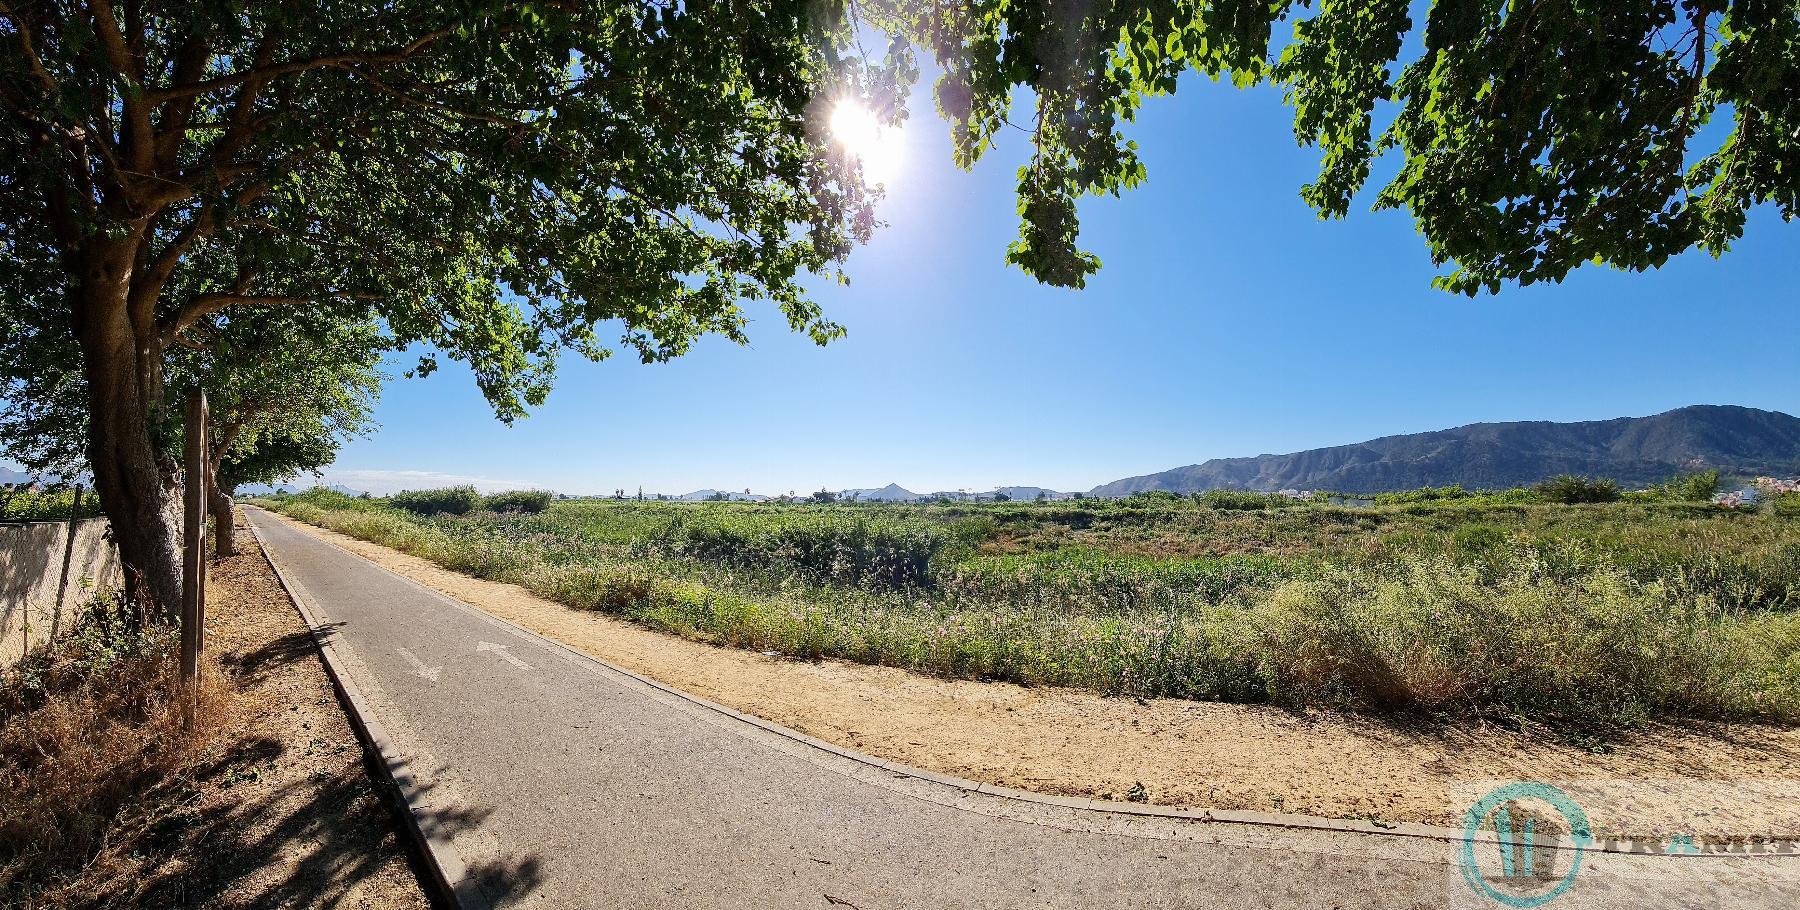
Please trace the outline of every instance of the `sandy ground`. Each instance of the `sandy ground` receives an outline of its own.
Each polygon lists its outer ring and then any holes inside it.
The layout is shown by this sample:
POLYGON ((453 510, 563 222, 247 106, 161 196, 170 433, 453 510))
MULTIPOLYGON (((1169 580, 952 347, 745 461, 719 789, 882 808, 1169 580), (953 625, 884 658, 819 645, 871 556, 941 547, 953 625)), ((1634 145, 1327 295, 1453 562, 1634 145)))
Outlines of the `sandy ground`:
POLYGON ((388 548, 274 515, 416 581, 602 659, 722 704, 872 755, 963 778, 1043 793, 1183 806, 1298 813, 1331 817, 1460 825, 1460 813, 1491 783, 1531 779, 1580 788, 1598 830, 1684 831, 1696 813, 1711 813, 1720 833, 1800 833, 1800 730, 1721 724, 1649 727, 1596 751, 1488 726, 1406 726, 1350 714, 1162 699, 1149 701, 1109 698, 1081 691, 933 678, 903 670, 833 661, 805 662, 694 642, 548 601, 513 585, 474 579, 388 548))
POLYGON ((363 752, 337 700, 308 633, 247 528, 239 524, 237 556, 216 561, 209 568, 207 642, 235 688, 227 716, 216 719, 230 728, 194 775, 149 798, 162 803, 148 829, 126 832, 133 868, 115 869, 96 897, 95 906, 242 908, 368 908, 372 910, 422 910, 430 906, 397 833, 394 813, 378 795, 363 762, 363 752))

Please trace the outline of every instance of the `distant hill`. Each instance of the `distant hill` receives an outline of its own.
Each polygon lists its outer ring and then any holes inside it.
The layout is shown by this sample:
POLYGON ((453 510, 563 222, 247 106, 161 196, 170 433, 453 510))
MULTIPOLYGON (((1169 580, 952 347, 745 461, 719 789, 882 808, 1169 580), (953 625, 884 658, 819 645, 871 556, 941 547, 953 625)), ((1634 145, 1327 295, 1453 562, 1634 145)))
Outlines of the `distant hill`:
POLYGON ((767 501, 770 497, 762 495, 739 492, 729 492, 710 489, 702 489, 678 496, 673 498, 683 501, 709 501, 714 500, 722 495, 732 501, 739 501, 758 502, 767 501))
POLYGON ((1220 459, 1099 485, 1089 495, 1116 497, 1153 489, 1184 493, 1216 489, 1271 491, 1286 489, 1378 492, 1457 484, 1470 488, 1505 488, 1533 484, 1559 473, 1572 473, 1613 479, 1628 487, 1645 486, 1685 471, 1713 469, 1744 475, 1800 473, 1800 419, 1783 413, 1735 406, 1694 405, 1647 417, 1564 423, 1537 421, 1474 424, 1440 431, 1384 437, 1360 443, 1279 455, 1220 459))
POLYGON ((1046 499, 1059 499, 1066 498, 1067 494, 1046 488, 1031 486, 1001 486, 991 493, 985 495, 1003 494, 1013 501, 1027 501, 1037 499, 1041 493, 1046 499))
POLYGON ((841 498, 847 499, 854 498, 860 501, 911 501, 920 497, 895 483, 891 483, 884 487, 876 489, 856 489, 844 490, 839 494, 841 498))
MULTIPOLYGON (((68 479, 59 474, 51 473, 36 475, 25 472, 4 467, 0 467, 0 484, 13 484, 32 483, 55 484, 64 482, 68 479)), ((92 476, 85 472, 73 478, 73 481, 91 487, 93 483, 92 476)))

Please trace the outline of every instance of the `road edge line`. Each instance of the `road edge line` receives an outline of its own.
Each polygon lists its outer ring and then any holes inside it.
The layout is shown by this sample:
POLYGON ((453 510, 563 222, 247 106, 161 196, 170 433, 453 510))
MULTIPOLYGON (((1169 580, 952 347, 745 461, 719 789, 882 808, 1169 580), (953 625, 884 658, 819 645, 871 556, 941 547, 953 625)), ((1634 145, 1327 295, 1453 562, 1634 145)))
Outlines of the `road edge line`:
POLYGON ((338 657, 330 632, 293 586, 247 513, 245 519, 262 555, 305 624, 351 726, 365 748, 373 752, 386 775, 385 785, 381 787, 406 821, 404 828, 425 861, 430 880, 426 884, 443 905, 461 910, 491 910, 492 906, 470 874, 448 837, 430 830, 421 797, 424 791, 410 765, 369 708, 366 700, 338 657))

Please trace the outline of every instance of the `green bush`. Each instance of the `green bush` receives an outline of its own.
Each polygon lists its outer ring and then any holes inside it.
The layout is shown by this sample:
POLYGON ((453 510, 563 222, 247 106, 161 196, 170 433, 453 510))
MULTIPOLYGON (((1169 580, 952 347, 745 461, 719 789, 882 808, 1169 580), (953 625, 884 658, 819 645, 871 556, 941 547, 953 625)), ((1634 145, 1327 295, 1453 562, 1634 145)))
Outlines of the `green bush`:
POLYGON ((455 515, 463 515, 480 507, 483 502, 482 496, 471 486, 452 487, 414 491, 404 491, 389 498, 389 503, 395 507, 421 515, 432 515, 444 513, 455 515))
POLYGON ((317 509, 353 511, 365 511, 384 508, 382 504, 365 496, 354 497, 323 486, 316 486, 308 490, 295 494, 285 494, 279 493, 267 498, 279 502, 301 504, 317 509))
POLYGON ((1461 485, 1451 485, 1443 487, 1423 487, 1416 490, 1379 493, 1373 495, 1374 502, 1381 505, 1413 504, 1415 503, 1462 500, 1469 499, 1474 495, 1465 490, 1461 485))
POLYGON ((1174 504, 1182 501, 1184 497, 1178 493, 1160 490, 1150 490, 1133 493, 1118 501, 1123 506, 1140 508, 1174 504))
POLYGON ((898 588, 924 585, 930 581, 933 558, 954 540, 947 529, 873 519, 845 511, 798 513, 778 521, 749 519, 740 513, 722 512, 670 525, 664 540, 681 556, 756 569, 781 568, 797 570, 815 579, 898 588))
POLYGON ((1558 579, 1527 552, 1498 580, 1484 581, 1471 569, 1440 560, 1413 557, 1382 573, 1341 570, 1291 582, 1275 593, 1265 608, 1244 612, 1245 647, 1257 653, 1274 696, 1299 703, 1348 703, 1380 708, 1471 709, 1586 725, 1631 722, 1662 714, 1721 715, 1771 713, 1785 717, 1799 704, 1795 682, 1770 673, 1792 654, 1746 660, 1739 627, 1714 604, 1674 596, 1658 583, 1642 584, 1617 569, 1602 566, 1571 580, 1558 579))
POLYGON ((1605 479, 1592 479, 1570 474, 1562 474, 1540 483, 1533 489, 1546 502, 1561 504, 1603 503, 1617 501, 1621 496, 1615 482, 1605 479))
MULTIPOLYGON (((72 488, 59 487, 46 490, 34 490, 28 484, 0 485, 0 521, 67 521, 74 506, 74 492, 72 488)), ((98 497, 89 489, 83 493, 80 518, 90 518, 102 514, 98 497)))
POLYGON ((1272 588, 1309 570, 1310 563, 1261 555, 1245 555, 1220 558, 1156 559, 1123 556, 1090 549, 1070 548, 1048 552, 973 558, 939 573, 938 584, 944 595, 965 601, 1029 605, 1094 613, 1118 613, 1162 609, 1196 609, 1216 605, 1257 590, 1272 588))
POLYGON ((482 506, 491 511, 505 513, 541 513, 547 509, 552 501, 553 495, 550 491, 538 490, 519 490, 497 493, 486 497, 482 506))
POLYGON ((1299 506, 1303 502, 1280 494, 1261 493, 1219 489, 1192 494, 1194 501, 1205 507, 1220 510, 1255 511, 1299 506))
POLYGON ((1721 479, 1718 470, 1710 470, 1679 475, 1649 488, 1645 498, 1651 501, 1690 502, 1710 502, 1719 489, 1721 479))

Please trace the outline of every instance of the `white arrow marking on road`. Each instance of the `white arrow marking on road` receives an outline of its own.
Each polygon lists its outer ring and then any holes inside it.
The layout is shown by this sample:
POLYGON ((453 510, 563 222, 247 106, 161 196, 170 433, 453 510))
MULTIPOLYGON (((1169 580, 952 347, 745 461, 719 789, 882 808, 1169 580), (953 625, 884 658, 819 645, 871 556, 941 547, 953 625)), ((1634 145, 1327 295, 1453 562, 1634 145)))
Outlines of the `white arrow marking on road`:
POLYGON ((533 669, 530 665, 510 653, 505 645, 496 644, 484 641, 479 641, 476 647, 478 652, 491 652, 517 668, 528 670, 533 669))
POLYGON ((415 655, 403 647, 394 649, 407 660, 413 667, 416 674, 432 682, 438 681, 442 670, 441 666, 429 667, 415 655))

